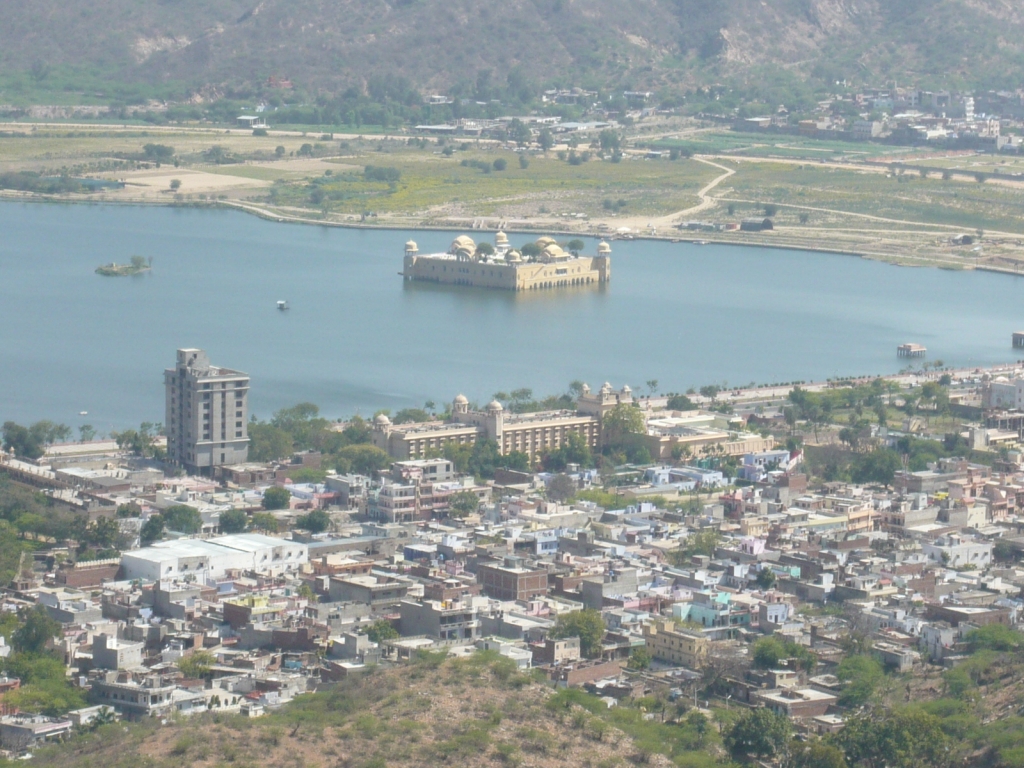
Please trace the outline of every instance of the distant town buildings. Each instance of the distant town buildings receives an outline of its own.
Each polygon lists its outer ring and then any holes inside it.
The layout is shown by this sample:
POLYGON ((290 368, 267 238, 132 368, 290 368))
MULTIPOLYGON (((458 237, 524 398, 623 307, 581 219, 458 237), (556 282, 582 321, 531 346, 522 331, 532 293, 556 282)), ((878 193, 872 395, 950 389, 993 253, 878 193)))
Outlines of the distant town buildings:
MULTIPOLYGON (((853 636, 868 639, 877 662, 902 674, 929 663, 951 667, 968 656, 971 631, 991 625, 1020 626, 1024 595, 1024 411, 1017 407, 1019 369, 966 376, 954 394, 974 420, 953 428, 961 454, 893 468, 893 475, 863 483, 812 477, 800 444, 776 445, 773 435, 793 434, 772 390, 752 407, 737 394, 637 397, 628 386, 582 387, 572 409, 517 414, 495 401, 480 409, 461 396, 452 401, 449 420, 395 425, 384 415, 373 422, 370 439, 395 457, 388 467, 336 473, 315 449, 273 462, 218 466, 215 476, 166 474, 108 441, 54 446, 37 464, 0 453, 0 469, 91 521, 117 521, 120 555, 76 562, 66 542, 37 542, 50 561, 28 559, 0 598, 0 608, 12 611, 35 603, 64 628, 52 641, 90 705, 55 717, 4 708, 4 695, 22 684, 15 678, 0 679, 0 746, 19 755, 101 717, 133 719, 212 712, 257 716, 300 696, 319 682, 338 681, 370 665, 400 664, 424 651, 462 656, 488 650, 561 686, 581 687, 609 701, 651 694, 771 709, 807 732, 837 732, 849 716, 838 671, 853 636), (600 450, 611 413, 640 415, 635 438, 649 448, 651 463, 540 471, 544 458, 571 442, 600 450), (484 441, 531 457, 526 467, 481 478, 462 471, 443 449, 484 441), (140 548, 144 527, 176 506, 197 512, 192 527, 140 548), (586 610, 591 632, 564 635, 565 617, 586 610), (269 489, 287 489, 290 498, 280 509, 265 509, 269 489), (209 665, 199 681, 188 659, 201 650, 209 665), (556 477, 577 493, 557 498, 549 491, 556 477)), ((201 442, 205 393, 211 394, 209 442, 218 442, 216 399, 248 388, 245 374, 213 367, 199 350, 180 350, 180 367, 168 372, 169 403, 192 403, 201 442)), ((866 452, 916 439, 893 424, 865 428, 866 452)), ((889 405, 922 385, 878 389, 889 405)), ((0 657, 12 652, 0 637, 0 657)))

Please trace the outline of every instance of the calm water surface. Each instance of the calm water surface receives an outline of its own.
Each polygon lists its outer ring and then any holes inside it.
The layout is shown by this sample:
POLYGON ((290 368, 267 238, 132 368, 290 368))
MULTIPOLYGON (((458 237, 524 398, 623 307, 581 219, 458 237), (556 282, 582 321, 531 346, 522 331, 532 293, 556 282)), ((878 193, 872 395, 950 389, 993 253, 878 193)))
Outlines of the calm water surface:
MULTIPOLYGON (((909 340, 922 343, 948 364, 991 364, 1015 359, 1009 334, 1024 327, 1020 279, 1004 275, 902 268, 845 256, 736 247, 642 242, 613 242, 613 279, 607 290, 553 291, 525 295, 405 284, 399 276, 404 242, 412 236, 424 252, 446 249, 455 233, 348 230, 272 223, 238 212, 176 208, 1 203, 0 208, 0 421, 50 418, 74 426, 89 422, 102 431, 163 418, 162 374, 179 347, 205 347, 215 363, 247 371, 252 377, 252 410, 261 417, 301 400, 316 402, 329 417, 445 402, 460 392, 482 402, 495 391, 527 386, 539 394, 563 391, 571 379, 633 385, 657 378, 663 391, 725 381, 733 385, 897 371, 896 345, 909 340), (133 278, 104 278, 92 272, 101 263, 127 261, 134 253, 154 258, 153 273, 133 278), (276 311, 277 299, 290 301, 290 312, 276 311)), ((517 246, 529 238, 511 236, 517 246)))

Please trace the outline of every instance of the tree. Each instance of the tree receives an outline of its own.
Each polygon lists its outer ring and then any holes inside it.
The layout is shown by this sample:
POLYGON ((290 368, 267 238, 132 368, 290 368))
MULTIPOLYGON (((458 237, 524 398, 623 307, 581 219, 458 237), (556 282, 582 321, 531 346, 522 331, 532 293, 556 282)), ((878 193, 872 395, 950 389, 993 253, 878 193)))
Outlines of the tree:
POLYGON ((1024 643, 1024 634, 1003 624, 994 623, 985 626, 970 630, 964 637, 972 654, 980 651, 993 651, 1002 653, 1020 650, 1024 643))
POLYGON ((252 514, 251 523, 252 530, 262 531, 270 533, 276 533, 279 528, 279 524, 277 518, 272 514, 268 512, 256 512, 252 514))
POLYGON ((471 490, 457 491, 449 497, 449 514, 454 517, 461 518, 467 517, 476 513, 479 507, 480 500, 476 493, 471 490))
POLYGON ((169 508, 162 513, 163 521, 168 529, 174 531, 185 534, 195 534, 201 531, 203 520, 199 512, 195 508, 185 505, 176 505, 169 508))
POLYGON ((531 465, 529 455, 520 451, 512 451, 504 456, 504 468, 510 470, 524 472, 530 471, 531 465))
POLYGON ((792 768, 849 768, 842 751, 835 745, 819 740, 809 742, 802 742, 794 741, 790 748, 791 752, 792 768))
POLYGON ((851 479, 856 483, 876 483, 888 487, 892 482, 896 472, 901 466, 900 458, 896 452, 887 448, 879 448, 869 453, 858 456, 854 462, 851 472, 851 479))
POLYGON ((784 647, 782 643, 773 637, 767 637, 757 640, 754 644, 752 650, 752 659, 755 667, 763 669, 772 669, 777 668, 784 655, 784 647))
POLYGON ((494 160, 492 165, 495 171, 505 171, 507 168, 507 163, 506 159, 502 158, 498 158, 494 160))
POLYGON ((647 431, 642 411, 634 406, 620 403, 610 410, 605 416, 602 422, 602 435, 604 444, 614 450, 628 444, 634 437, 642 435, 647 431))
POLYGON ((723 742, 733 756, 739 758, 753 756, 764 758, 782 756, 786 751, 792 731, 790 721, 784 716, 762 707, 744 712, 725 732, 723 742))
POLYGON ((575 480, 571 477, 565 474, 559 474, 552 478, 548 483, 546 491, 548 499, 558 502, 565 502, 571 500, 574 496, 578 489, 575 480))
POLYGON ((248 518, 246 514, 243 510, 232 509, 220 514, 219 520, 221 533, 229 534, 242 532, 248 527, 248 518))
POLYGON ((391 463, 391 459, 387 452, 373 445, 365 444, 347 445, 338 451, 337 470, 347 472, 354 472, 367 475, 385 468, 391 463))
POLYGON ((147 546, 161 538, 163 534, 165 525, 163 517, 159 514, 153 514, 142 526, 140 532, 140 540, 143 546, 147 546))
POLYGON ((398 411, 392 419, 392 423, 396 425, 407 423, 418 423, 430 421, 431 417, 427 410, 416 408, 409 408, 398 411))
POLYGON ((542 463, 546 471, 557 472, 564 471, 569 463, 577 464, 581 467, 591 467, 594 463, 593 456, 587 440, 584 436, 578 433, 570 433, 561 447, 544 455, 542 459, 542 463))
POLYGON ((248 455, 251 460, 261 462, 269 462, 282 459, 290 455, 294 449, 293 437, 282 428, 251 420, 248 431, 250 442, 248 455))
POLYGON ((181 657, 177 662, 178 668, 186 678, 193 679, 201 678, 208 674, 215 663, 216 659, 210 652, 202 650, 196 650, 189 654, 181 657))
POLYGON ((706 385, 699 388, 700 395, 713 401, 717 398, 717 396, 721 391, 721 387, 717 385, 706 385))
POLYGON ((779 667, 782 661, 789 659, 795 659, 797 667, 806 671, 811 671, 816 666, 817 658, 808 648, 790 640, 783 640, 775 636, 768 636, 758 640, 753 644, 751 656, 755 667, 763 669, 774 669, 779 667))
POLYGON ((96 431, 92 425, 86 424, 79 427, 80 439, 81 442, 88 442, 94 439, 96 435, 96 431))
POLYGON ((305 515, 300 517, 296 522, 297 526, 306 530, 313 534, 321 533, 329 529, 331 525, 331 517, 323 510, 319 510, 312 511, 305 515))
POLYGON ((628 668, 634 670, 640 671, 648 669, 652 662, 653 658, 649 651, 644 647, 637 647, 632 650, 628 662, 628 668))
POLYGON ((41 457, 45 451, 45 447, 42 441, 27 428, 12 421, 8 421, 3 424, 2 430, 3 444, 6 451, 13 452, 16 456, 31 459, 36 459, 41 457))
POLYGON ((386 619, 379 619, 367 628, 366 635, 371 642, 378 643, 399 637, 399 633, 394 627, 391 622, 386 619))
POLYGON ((290 492, 284 488, 279 486, 275 486, 267 489, 264 493, 262 503, 263 509, 268 510, 278 510, 288 508, 291 496, 290 492))
POLYGON ((482 242, 476 245, 476 255, 486 257, 494 255, 494 246, 487 242, 482 242))
POLYGON ((600 655, 602 642, 605 632, 605 626, 600 612, 591 609, 584 610, 561 614, 557 618, 554 626, 547 635, 553 639, 560 639, 577 636, 580 640, 580 649, 583 656, 590 658, 600 655))
POLYGON ((1020 557, 1020 553, 1013 543, 1006 539, 1001 538, 995 542, 993 549, 993 558, 1000 562, 1016 562, 1020 557))
POLYGON ((863 765, 867 768, 944 768, 952 763, 949 738, 944 731, 941 719, 918 708, 908 707, 894 710, 881 710, 849 718, 844 728, 834 738, 835 744, 844 752, 848 765, 863 765))
POLYGON ((5 706, 52 716, 62 715, 70 710, 84 707, 86 702, 82 690, 72 686, 66 674, 67 670, 61 660, 51 653, 14 652, 5 660, 5 674, 21 679, 21 687, 4 695, 5 706))
POLYGON ((524 170, 528 168, 530 163, 529 158, 524 154, 519 154, 518 160, 520 168, 524 170))
POLYGON ((280 145, 275 148, 275 153, 276 157, 280 158, 284 156, 286 152, 286 148, 280 145))
POLYGON ((721 534, 716 528, 707 528, 690 534, 681 548, 677 565, 688 561, 695 556, 713 557, 721 540, 721 534))
POLYGON ((687 726, 691 727, 696 732, 698 739, 698 746, 701 746, 704 738, 709 729, 709 721, 706 715, 697 710, 693 710, 687 715, 686 722, 687 726))
POLYGON ((31 607, 22 609, 19 615, 22 625, 12 634, 11 644, 15 652, 26 654, 43 654, 61 632, 61 624, 51 617, 44 605, 36 604, 31 607))
POLYGON ((621 145, 621 139, 617 131, 609 128, 601 131, 598 138, 602 151, 615 151, 620 149, 621 145))
POLYGON ((532 139, 532 133, 529 127, 518 118, 513 118, 508 127, 508 132, 510 140, 514 141, 519 147, 525 147, 532 139))
POLYGON ((501 455, 496 441, 492 439, 478 440, 473 446, 469 456, 467 470, 475 476, 486 478, 494 477, 494 470, 505 465, 504 459, 501 455))
POLYGON ((175 152, 174 148, 170 146, 152 143, 146 143, 142 149, 146 160, 153 162, 167 162, 174 156, 175 152))
POLYGON ((682 411, 697 410, 698 406, 686 395, 679 395, 678 394, 670 397, 667 402, 667 406, 668 410, 677 411, 682 411))
POLYGON ((763 590, 771 589, 775 584, 777 580, 776 575, 772 569, 768 567, 765 567, 760 570, 757 575, 756 580, 757 585, 763 590))
POLYGON ((170 191, 177 191, 181 186, 182 182, 178 179, 172 179, 169 184, 170 191))
POLYGON ((844 706, 857 707, 866 704, 884 678, 884 670, 881 664, 874 658, 868 655, 852 655, 844 659, 837 668, 837 677, 845 685, 839 697, 839 703, 844 706))
POLYGON ((550 150, 554 143, 553 135, 549 128, 543 128, 538 135, 538 144, 545 153, 550 150))
POLYGON ((568 250, 575 256, 579 256, 580 252, 584 249, 585 245, 584 241, 577 239, 572 239, 567 243, 566 248, 568 250))

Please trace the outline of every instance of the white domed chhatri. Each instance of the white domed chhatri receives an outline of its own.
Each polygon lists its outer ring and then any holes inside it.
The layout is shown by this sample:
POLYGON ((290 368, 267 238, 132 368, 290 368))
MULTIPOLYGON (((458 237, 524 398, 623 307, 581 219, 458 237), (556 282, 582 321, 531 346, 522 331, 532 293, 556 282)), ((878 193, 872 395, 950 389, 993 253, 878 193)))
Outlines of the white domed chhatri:
POLYGON ((496 400, 493 400, 488 404, 487 409, 489 411, 502 411, 503 407, 500 402, 496 400))
POLYGON ((416 241, 411 240, 406 243, 405 248, 407 252, 413 252, 418 251, 418 247, 416 241))
POLYGON ((468 405, 468 400, 463 394, 459 394, 454 398, 454 403, 458 405, 468 405))
POLYGON ((605 241, 601 241, 597 247, 597 251, 598 255, 609 255, 611 252, 611 248, 609 244, 605 241))
POLYGON ((375 424, 383 426, 387 425, 391 423, 389 417, 385 414, 381 413, 376 416, 374 420, 375 424))
POLYGON ((499 231, 495 236, 495 240, 496 246, 501 247, 509 245, 509 241, 507 235, 503 231, 499 231))

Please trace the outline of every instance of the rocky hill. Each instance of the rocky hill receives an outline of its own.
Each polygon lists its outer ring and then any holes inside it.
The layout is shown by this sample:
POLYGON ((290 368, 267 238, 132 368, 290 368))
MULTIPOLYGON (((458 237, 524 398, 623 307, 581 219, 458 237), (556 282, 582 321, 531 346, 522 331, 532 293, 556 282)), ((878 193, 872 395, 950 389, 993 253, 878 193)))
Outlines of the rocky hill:
POLYGON ((514 663, 495 654, 478 654, 461 661, 442 661, 444 653, 396 668, 355 675, 327 690, 303 696, 259 720, 214 712, 185 719, 150 719, 141 723, 104 725, 94 732, 82 734, 67 743, 37 751, 32 764, 57 768, 117 768, 191 766, 329 766, 333 768, 370 768, 457 765, 553 768, 566 765, 611 768, 639 758, 650 766, 671 766, 668 756, 688 758, 688 765, 710 765, 723 753, 717 732, 699 732, 689 725, 647 721, 640 704, 608 710, 601 701, 572 690, 559 692, 516 670, 514 663))
POLYGON ((919 79, 935 87, 964 83, 1017 88, 1024 55, 1024 5, 1012 0, 604 0, 217 0, 84 0, 71 4, 57 0, 0 0, 0 64, 8 83, 18 74, 23 88, 91 77, 91 82, 122 81, 194 91, 265 83, 269 77, 286 78, 305 89, 338 92, 377 73, 406 77, 420 90, 444 90, 461 84, 466 93, 485 91, 488 82, 536 87, 553 84, 650 88, 711 82, 736 75, 762 77, 781 68, 819 80, 848 78, 859 82, 919 79))

